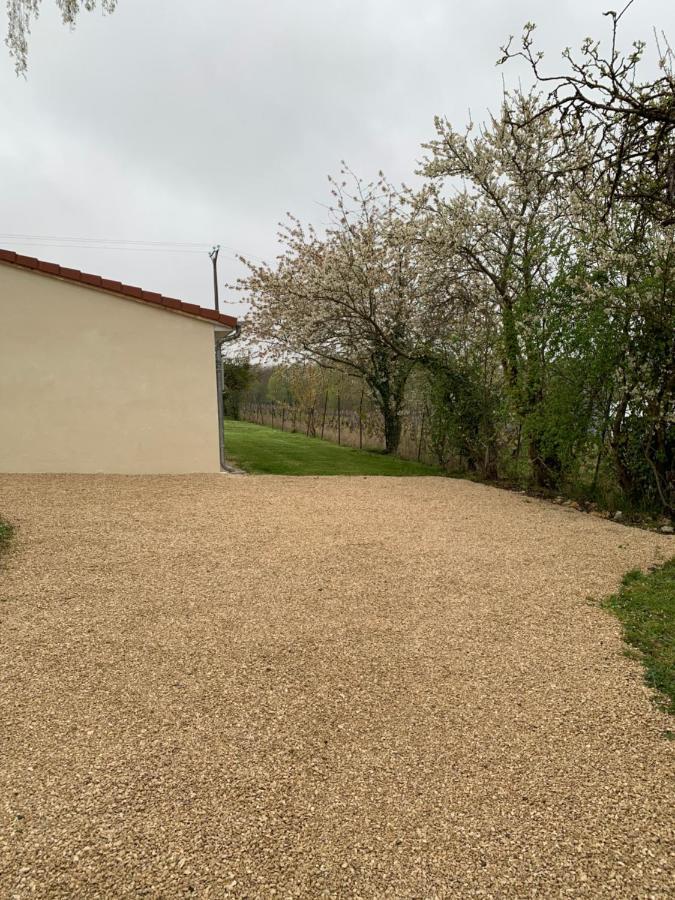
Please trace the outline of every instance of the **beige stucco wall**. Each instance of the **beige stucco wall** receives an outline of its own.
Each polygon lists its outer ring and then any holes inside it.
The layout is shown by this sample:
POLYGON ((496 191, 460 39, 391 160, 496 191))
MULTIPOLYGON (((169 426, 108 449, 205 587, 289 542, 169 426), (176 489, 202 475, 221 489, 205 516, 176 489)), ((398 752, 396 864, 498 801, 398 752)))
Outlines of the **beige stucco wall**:
POLYGON ((214 325, 58 279, 0 263, 0 472, 148 473, 220 472, 214 352, 214 325))

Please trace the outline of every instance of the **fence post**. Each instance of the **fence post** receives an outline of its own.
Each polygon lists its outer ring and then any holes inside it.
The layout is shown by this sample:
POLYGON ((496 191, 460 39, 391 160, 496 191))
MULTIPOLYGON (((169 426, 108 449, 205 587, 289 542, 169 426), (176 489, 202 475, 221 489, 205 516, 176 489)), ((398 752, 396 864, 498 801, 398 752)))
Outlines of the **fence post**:
POLYGON ((328 399, 328 389, 326 389, 324 404, 322 420, 321 431, 321 439, 325 438, 324 437, 324 432, 326 416, 327 411, 328 399))
POLYGON ((337 414, 338 436, 338 445, 342 444, 341 443, 341 410, 340 395, 338 392, 337 399, 337 414))
POLYGON ((285 418, 285 414, 286 410, 285 403, 283 403, 282 406, 282 415, 281 430, 284 431, 285 418))
POLYGON ((363 422, 362 415, 363 411, 364 389, 362 388, 359 407, 359 449, 362 449, 363 437, 363 422))

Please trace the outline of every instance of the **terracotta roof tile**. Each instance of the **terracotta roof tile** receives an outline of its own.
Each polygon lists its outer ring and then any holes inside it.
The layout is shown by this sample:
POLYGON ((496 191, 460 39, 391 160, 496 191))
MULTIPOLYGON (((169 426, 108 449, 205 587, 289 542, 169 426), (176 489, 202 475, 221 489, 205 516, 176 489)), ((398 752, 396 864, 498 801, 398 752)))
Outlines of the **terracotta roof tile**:
POLYGON ((162 304, 162 296, 160 293, 148 291, 143 290, 142 294, 142 298, 147 301, 158 304, 162 304))
POLYGON ((19 254, 15 254, 15 260, 16 264, 27 267, 32 268, 37 268, 39 262, 36 258, 27 257, 19 254))
POLYGON ((78 270, 68 268, 59 266, 59 277, 77 282, 81 282, 82 273, 78 270))
POLYGON ((101 287, 106 290, 112 292, 116 293, 120 293, 122 285, 121 282, 103 278, 101 280, 101 287))
POLYGON ((0 263, 5 263, 33 270, 40 274, 57 277, 73 282, 82 284, 125 297, 134 299, 154 305, 163 307, 168 310, 188 315, 208 321, 225 325, 230 328, 236 327, 238 321, 234 317, 173 298, 168 297, 156 292, 146 291, 138 287, 128 285, 93 274, 83 272, 22 255, 11 251, 0 249, 0 263))
POLYGON ((123 284, 122 283, 121 289, 121 293, 127 296, 131 296, 137 299, 143 299, 143 290, 139 287, 123 284))
POLYGON ((162 299, 162 305, 163 305, 171 309, 180 309, 182 302, 176 299, 163 296, 162 299))
POLYGON ((48 273, 46 274, 59 275, 59 266, 55 264, 40 261, 39 266, 40 271, 48 273))

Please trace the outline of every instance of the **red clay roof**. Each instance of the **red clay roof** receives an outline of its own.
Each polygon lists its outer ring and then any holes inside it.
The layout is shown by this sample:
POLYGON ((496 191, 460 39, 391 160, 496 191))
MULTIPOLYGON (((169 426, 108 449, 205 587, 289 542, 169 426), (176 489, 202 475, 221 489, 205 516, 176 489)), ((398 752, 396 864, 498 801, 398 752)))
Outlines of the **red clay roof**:
POLYGON ((168 310, 224 325, 230 328, 235 328, 238 322, 234 317, 160 294, 83 272, 18 254, 14 252, 0 249, 0 263, 6 263, 32 270, 44 275, 57 277, 70 281, 164 308, 168 310))

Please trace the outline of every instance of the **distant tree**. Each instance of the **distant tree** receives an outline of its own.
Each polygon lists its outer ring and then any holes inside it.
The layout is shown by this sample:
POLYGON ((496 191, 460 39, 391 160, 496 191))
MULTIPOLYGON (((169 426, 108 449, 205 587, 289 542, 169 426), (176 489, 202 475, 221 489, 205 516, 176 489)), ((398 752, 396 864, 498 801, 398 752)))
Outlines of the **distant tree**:
MULTIPOLYGON (((15 70, 18 75, 26 73, 28 60, 28 39, 30 34, 32 21, 38 17, 42 0, 7 0, 8 33, 6 39, 6 43, 15 62, 15 70)), ((81 10, 92 11, 97 7, 97 0, 55 0, 57 6, 61 13, 64 24, 73 27, 81 10)), ((100 6, 104 12, 113 13, 118 0, 100 0, 100 6)))
POLYGON ((254 375, 250 362, 247 358, 223 359, 223 389, 224 411, 227 417, 238 420, 240 416, 240 406, 242 398, 253 379, 254 375))
POLYGON ((277 368, 271 379, 268 394, 282 398, 282 402, 290 402, 300 412, 301 418, 306 422, 306 430, 308 435, 316 436, 316 428, 322 401, 329 382, 329 371, 312 363, 303 362, 277 368))

